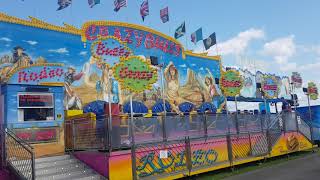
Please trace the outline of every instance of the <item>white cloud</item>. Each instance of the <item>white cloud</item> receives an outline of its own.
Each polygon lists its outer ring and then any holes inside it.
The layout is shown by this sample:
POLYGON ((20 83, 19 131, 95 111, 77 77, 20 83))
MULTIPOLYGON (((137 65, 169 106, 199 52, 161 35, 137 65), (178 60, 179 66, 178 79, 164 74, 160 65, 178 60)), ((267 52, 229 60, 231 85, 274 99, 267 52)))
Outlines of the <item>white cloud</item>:
POLYGON ((10 45, 8 44, 4 45, 7 47, 10 47, 10 45))
POLYGON ((198 70, 202 70, 201 71, 205 69, 202 67, 198 70))
POLYGON ((31 45, 35 45, 39 43, 36 41, 27 40, 23 40, 23 42, 25 42, 31 45))
POLYGON ((263 49, 262 53, 268 56, 272 56, 274 60, 279 66, 281 71, 287 71, 295 69, 297 65, 296 63, 288 62, 290 57, 292 57, 296 52, 296 45, 294 42, 294 35, 290 35, 290 36, 279 38, 269 42, 265 43, 263 49))
POLYGON ((314 63, 306 64, 300 67, 299 70, 303 71, 318 72, 320 68, 320 62, 318 62, 314 63))
POLYGON ((293 35, 289 35, 291 36, 276 39, 270 42, 264 44, 263 51, 264 54, 273 56, 277 63, 282 64, 288 62, 288 58, 289 58, 295 54, 296 50, 296 46, 294 42, 294 37, 293 35))
POLYGON ((183 65, 179 65, 180 67, 185 68, 187 67, 186 64, 181 64, 183 65))
POLYGON ((192 65, 191 63, 191 66, 195 66, 197 65, 193 63, 192 65))
POLYGON ((86 56, 87 55, 87 51, 81 51, 79 54, 79 55, 86 56))
MULTIPOLYGON (((263 39, 265 36, 264 30, 252 28, 245 31, 241 32, 236 36, 224 42, 218 44, 218 50, 221 55, 225 55, 232 54, 238 55, 244 53, 244 52, 249 45, 252 40, 263 39)), ((216 49, 212 47, 208 50, 209 55, 215 54, 216 49)))
POLYGON ((58 49, 50 49, 47 51, 52 52, 62 54, 70 52, 65 48, 60 48, 58 49))
POLYGON ((2 37, 1 36, 0 41, 11 42, 12 40, 6 37, 2 37))

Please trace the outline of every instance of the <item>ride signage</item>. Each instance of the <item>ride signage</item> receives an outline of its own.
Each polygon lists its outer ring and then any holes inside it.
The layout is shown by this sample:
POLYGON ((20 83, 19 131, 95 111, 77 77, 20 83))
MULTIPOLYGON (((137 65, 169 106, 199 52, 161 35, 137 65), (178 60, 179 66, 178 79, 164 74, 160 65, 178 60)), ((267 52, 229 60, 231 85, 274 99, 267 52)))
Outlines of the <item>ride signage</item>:
POLYGON ((315 83, 313 82, 309 82, 308 85, 308 93, 310 97, 310 99, 315 100, 319 99, 318 98, 318 89, 315 83))
POLYGON ((228 70, 222 73, 220 81, 221 87, 225 96, 235 96, 240 94, 240 91, 243 85, 243 80, 238 71, 234 70, 228 70))
POLYGON ((265 75, 262 80, 261 84, 261 88, 264 93, 265 97, 268 98, 272 99, 273 98, 277 98, 279 93, 278 80, 274 77, 276 76, 266 75, 265 75))
POLYGON ((302 79, 300 73, 296 72, 292 72, 291 79, 292 82, 295 88, 301 88, 302 86, 302 79))
POLYGON ((18 108, 22 108, 39 107, 52 107, 53 105, 53 95, 51 94, 42 94, 38 93, 40 94, 18 94, 18 108))
POLYGON ((138 56, 131 56, 125 59, 121 59, 120 62, 113 67, 114 77, 120 82, 121 86, 122 89, 126 89, 135 92, 141 92, 148 89, 151 89, 153 83, 154 84, 157 80, 157 69, 152 67, 150 63, 151 62, 146 62, 145 60, 138 56))
POLYGON ((112 64, 112 62, 110 61, 114 60, 114 62, 118 62, 119 60, 119 58, 124 57, 126 58, 132 54, 132 51, 127 47, 125 42, 123 42, 119 39, 115 37, 109 36, 108 36, 104 38, 101 38, 93 43, 92 42, 91 49, 91 54, 96 58, 112 64), (115 60, 113 59, 116 58, 115 60))
POLYGON ((88 22, 83 25, 82 30, 82 42, 91 41, 95 41, 100 39, 98 38, 103 38, 112 36, 128 44, 131 49, 133 48, 156 49, 161 51, 165 53, 171 54, 175 56, 179 56, 182 51, 182 46, 169 37, 165 37, 154 31, 150 29, 130 24, 123 23, 119 23, 103 21, 104 22, 98 21, 91 21, 93 22, 88 22))

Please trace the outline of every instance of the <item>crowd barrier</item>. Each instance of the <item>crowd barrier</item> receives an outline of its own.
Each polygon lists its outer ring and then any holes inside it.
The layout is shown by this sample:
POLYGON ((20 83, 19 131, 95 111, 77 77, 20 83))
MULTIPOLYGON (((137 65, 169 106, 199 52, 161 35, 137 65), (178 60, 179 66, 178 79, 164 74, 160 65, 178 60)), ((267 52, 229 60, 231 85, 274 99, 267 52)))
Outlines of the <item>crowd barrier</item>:
POLYGON ((310 127, 301 118, 298 122, 295 112, 284 112, 280 114, 199 114, 177 115, 168 114, 149 117, 145 117, 139 114, 135 114, 131 120, 130 115, 112 116, 109 122, 110 116, 100 116, 91 121, 78 119, 65 122, 66 129, 66 133, 72 134, 72 143, 66 146, 67 150, 86 150, 93 149, 104 150, 108 152, 109 160, 109 178, 112 179, 118 177, 122 174, 123 179, 151 179, 168 178, 172 179, 187 176, 244 163, 265 158, 302 150, 312 148, 312 139, 310 127), (129 167, 128 172, 123 172, 123 169, 114 167, 129 167), (119 160, 120 159, 128 159, 128 162, 119 160))

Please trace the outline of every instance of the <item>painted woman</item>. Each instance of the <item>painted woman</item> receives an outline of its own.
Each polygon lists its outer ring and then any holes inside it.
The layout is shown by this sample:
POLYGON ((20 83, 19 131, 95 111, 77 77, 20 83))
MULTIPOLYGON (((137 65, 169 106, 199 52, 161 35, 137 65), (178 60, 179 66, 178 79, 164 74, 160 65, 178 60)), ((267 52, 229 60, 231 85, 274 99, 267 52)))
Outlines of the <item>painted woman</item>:
POLYGON ((211 72, 207 67, 206 69, 208 74, 209 75, 205 77, 205 84, 212 100, 212 102, 217 109, 219 109, 223 107, 225 103, 224 101, 225 101, 224 97, 221 94, 221 92, 219 88, 217 87, 216 86, 214 82, 215 79, 211 72))
POLYGON ((175 112, 180 113, 178 106, 181 103, 185 102, 187 100, 185 100, 179 96, 179 78, 178 71, 174 65, 173 62, 170 62, 164 71, 164 75, 166 82, 166 95, 168 99, 168 100, 172 106, 172 107, 175 112))

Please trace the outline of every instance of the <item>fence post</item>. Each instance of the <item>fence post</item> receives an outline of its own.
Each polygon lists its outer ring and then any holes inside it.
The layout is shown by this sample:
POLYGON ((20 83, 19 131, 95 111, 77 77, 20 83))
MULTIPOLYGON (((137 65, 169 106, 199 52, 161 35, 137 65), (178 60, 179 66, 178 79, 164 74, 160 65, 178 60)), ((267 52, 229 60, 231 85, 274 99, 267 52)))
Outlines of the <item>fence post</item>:
POLYGON ((76 136, 75 123, 73 119, 72 121, 72 151, 76 150, 75 149, 75 146, 76 136))
POLYGON ((162 123, 162 129, 163 141, 166 142, 167 141, 166 128, 166 113, 162 116, 161 121, 162 119, 161 125, 162 123))
POLYGON ((6 153, 5 140, 5 131, 4 126, 2 123, 0 129, 1 127, 1 168, 2 170, 5 165, 6 159, 6 155, 5 151, 6 153))
POLYGON ((226 136, 227 142, 228 157, 230 164, 231 167, 233 164, 233 159, 232 146, 231 137, 229 132, 226 136))
POLYGON ((134 180, 138 179, 137 178, 136 165, 136 158, 135 149, 135 145, 136 144, 132 143, 131 148, 131 154, 132 166, 131 170, 132 168, 132 175, 134 180))
POLYGON ((185 152, 186 156, 186 168, 187 168, 189 172, 189 176, 190 175, 192 168, 192 160, 191 155, 192 151, 191 153, 191 148, 189 136, 185 138, 185 150, 186 154, 185 152))
POLYGON ((32 170, 32 180, 35 180, 36 176, 35 171, 35 159, 33 151, 33 148, 32 150, 31 156, 32 170))
POLYGON ((251 135, 249 131, 248 133, 249 143, 250 153, 251 157, 253 155, 252 150, 252 146, 251 135))
POLYGON ((204 129, 204 133, 206 139, 208 137, 208 133, 207 129, 208 131, 207 126, 207 120, 208 116, 205 112, 204 114, 204 118, 202 119, 204 119, 203 123, 204 129))

